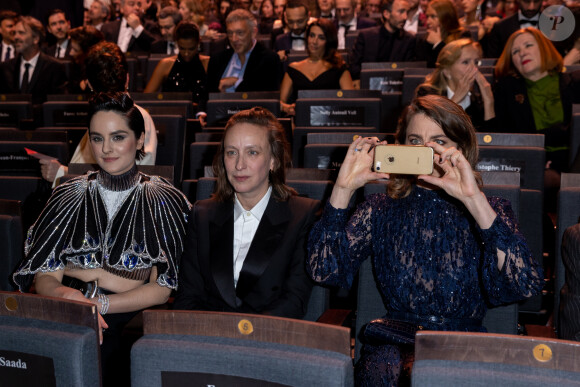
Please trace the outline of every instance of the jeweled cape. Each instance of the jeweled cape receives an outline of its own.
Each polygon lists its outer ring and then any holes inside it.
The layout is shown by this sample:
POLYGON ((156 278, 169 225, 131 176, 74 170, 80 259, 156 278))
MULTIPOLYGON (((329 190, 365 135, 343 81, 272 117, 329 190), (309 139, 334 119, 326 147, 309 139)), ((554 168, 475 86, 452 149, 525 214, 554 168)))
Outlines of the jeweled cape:
POLYGON ((25 258, 13 276, 15 282, 22 292, 28 290, 36 273, 58 271, 66 267, 82 269, 102 268, 107 271, 125 278, 143 280, 144 273, 148 273, 153 265, 158 269, 157 284, 173 289, 177 288, 177 264, 183 249, 187 214, 191 206, 184 195, 164 179, 139 173, 135 187, 124 200, 110 221, 98 187, 97 177, 100 172, 90 172, 57 187, 40 216, 28 232, 25 244, 25 258))

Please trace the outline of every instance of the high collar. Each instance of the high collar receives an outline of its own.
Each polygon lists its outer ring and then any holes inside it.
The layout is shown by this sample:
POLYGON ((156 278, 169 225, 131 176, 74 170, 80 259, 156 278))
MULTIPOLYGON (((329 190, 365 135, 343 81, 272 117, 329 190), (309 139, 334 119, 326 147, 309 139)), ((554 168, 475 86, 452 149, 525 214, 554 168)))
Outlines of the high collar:
POLYGON ((105 188, 111 191, 124 191, 129 189, 133 187, 137 182, 139 178, 138 170, 135 164, 132 169, 123 174, 119 175, 112 175, 108 173, 101 169, 98 173, 97 178, 98 183, 102 185, 105 188))

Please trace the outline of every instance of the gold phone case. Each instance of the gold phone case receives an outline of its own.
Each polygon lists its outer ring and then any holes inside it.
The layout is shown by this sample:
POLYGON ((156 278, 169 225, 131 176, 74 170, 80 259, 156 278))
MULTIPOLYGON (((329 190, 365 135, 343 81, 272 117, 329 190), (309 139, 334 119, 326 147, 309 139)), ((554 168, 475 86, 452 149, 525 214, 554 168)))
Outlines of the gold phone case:
POLYGON ((407 145, 379 145, 375 147, 374 164, 374 171, 383 173, 404 174, 414 175, 429 174, 433 173, 433 149, 425 146, 407 145))

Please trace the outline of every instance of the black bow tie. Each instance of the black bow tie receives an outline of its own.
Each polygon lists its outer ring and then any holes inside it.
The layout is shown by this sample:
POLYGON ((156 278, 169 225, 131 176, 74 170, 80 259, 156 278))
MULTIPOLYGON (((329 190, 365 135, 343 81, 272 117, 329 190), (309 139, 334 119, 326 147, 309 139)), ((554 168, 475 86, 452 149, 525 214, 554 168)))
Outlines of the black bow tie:
POLYGON ((290 37, 292 41, 296 40, 300 40, 305 41, 305 38, 301 36, 295 36, 291 35, 290 37))
POLYGON ((521 18, 523 19, 519 19, 519 24, 521 25, 526 24, 530 24, 534 26, 536 26, 538 25, 538 21, 537 20, 525 19, 521 18))

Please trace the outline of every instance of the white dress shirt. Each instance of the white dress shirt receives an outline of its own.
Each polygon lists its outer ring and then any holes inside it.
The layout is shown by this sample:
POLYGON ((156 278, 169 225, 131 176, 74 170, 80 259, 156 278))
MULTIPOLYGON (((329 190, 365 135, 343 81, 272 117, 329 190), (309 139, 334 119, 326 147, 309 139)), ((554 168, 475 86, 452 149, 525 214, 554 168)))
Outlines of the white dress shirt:
POLYGON ((9 45, 3 42, 1 44, 0 62, 14 58, 15 54, 14 47, 13 45, 9 45), (8 53, 8 57, 6 60, 7 51, 8 53))
MULTIPOLYGON (((462 107, 464 111, 465 110, 470 106, 471 102, 471 92, 468 92, 464 99, 457 104, 461 106, 462 107)), ((452 99, 454 95, 455 94, 453 90, 451 90, 448 85, 447 88, 447 98, 452 99)))
POLYGON ((233 243, 234 273, 234 286, 237 286, 238 279, 246 257, 262 217, 265 211, 271 196, 272 189, 271 185, 267 192, 261 200, 250 210, 245 210, 239 201, 237 195, 235 195, 234 214, 234 239, 233 243))
POLYGON ((356 31, 357 23, 357 18, 355 17, 348 23, 343 23, 339 22, 338 35, 337 34, 338 42, 338 49, 345 49, 346 42, 345 29, 344 24, 348 24, 349 28, 347 32, 356 31))
POLYGON ((122 52, 126 53, 130 42, 132 37, 138 38, 144 29, 143 25, 140 25, 134 30, 129 26, 126 19, 122 17, 121 23, 121 27, 120 29, 117 43, 120 48, 122 52))
POLYGON ((65 58, 65 56, 68 46, 70 39, 66 39, 66 40, 59 44, 58 42, 56 45, 55 52, 52 54, 54 54, 56 58, 65 58))

